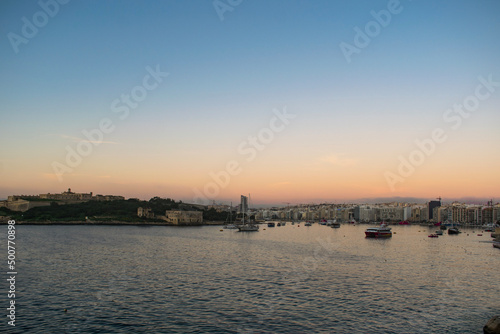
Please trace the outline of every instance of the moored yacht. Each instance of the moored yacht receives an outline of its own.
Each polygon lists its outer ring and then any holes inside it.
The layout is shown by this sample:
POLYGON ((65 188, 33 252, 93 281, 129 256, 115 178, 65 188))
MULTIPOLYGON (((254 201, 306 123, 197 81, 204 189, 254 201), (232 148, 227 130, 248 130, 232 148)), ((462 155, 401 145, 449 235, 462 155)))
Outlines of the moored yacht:
POLYGON ((238 226, 235 224, 227 224, 226 226, 225 224, 223 228, 226 229, 238 229, 238 226))
POLYGON ((259 231, 259 225, 258 225, 251 223, 245 223, 245 224, 238 226, 239 231, 243 232, 248 231, 246 232, 255 231, 259 231))

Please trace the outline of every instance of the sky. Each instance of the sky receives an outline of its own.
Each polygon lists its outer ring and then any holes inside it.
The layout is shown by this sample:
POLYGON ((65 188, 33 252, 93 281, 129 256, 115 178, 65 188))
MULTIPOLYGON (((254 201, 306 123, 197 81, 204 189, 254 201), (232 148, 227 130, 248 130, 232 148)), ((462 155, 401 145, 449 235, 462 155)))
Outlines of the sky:
POLYGON ((449 198, 470 197, 500 198, 500 112, 500 2, 495 0, 415 1, 250 0, 134 1, 106 1, 52 0, 28 1, 6 0, 0 6, 0 199, 15 194, 59 193, 67 189, 145 199, 157 196, 198 203, 239 201, 240 194, 250 194, 253 203, 300 203, 344 201, 360 198, 389 197, 449 198))

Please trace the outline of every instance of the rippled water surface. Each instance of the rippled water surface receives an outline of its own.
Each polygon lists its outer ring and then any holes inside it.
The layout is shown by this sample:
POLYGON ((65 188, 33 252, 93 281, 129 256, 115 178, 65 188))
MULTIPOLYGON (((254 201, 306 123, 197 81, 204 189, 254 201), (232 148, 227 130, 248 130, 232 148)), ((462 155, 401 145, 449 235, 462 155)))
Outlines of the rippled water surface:
MULTIPOLYGON (((435 229, 417 226, 395 226, 393 238, 382 240, 364 238, 365 225, 344 225, 338 230, 316 224, 309 227, 288 224, 284 227, 269 228, 261 224, 261 231, 252 233, 229 230, 220 231, 218 226, 178 228, 172 227, 103 226, 17 226, 17 318, 15 332, 32 333, 339 333, 482 333, 482 328, 489 318, 500 313, 500 302, 496 296, 500 290, 500 250, 492 247, 490 233, 468 230, 457 236, 446 235, 433 239, 426 236, 435 229)), ((7 328, 5 318, 1 328, 7 328)))

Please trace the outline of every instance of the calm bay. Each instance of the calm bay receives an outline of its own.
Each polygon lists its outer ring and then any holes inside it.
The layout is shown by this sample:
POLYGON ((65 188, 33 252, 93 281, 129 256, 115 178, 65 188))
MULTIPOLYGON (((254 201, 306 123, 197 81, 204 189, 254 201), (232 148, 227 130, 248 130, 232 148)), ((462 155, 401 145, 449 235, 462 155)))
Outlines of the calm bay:
MULTIPOLYGON (((460 235, 444 235, 437 238, 427 238, 436 229, 420 226, 392 226, 394 235, 387 239, 366 239, 363 232, 369 225, 343 225, 337 229, 315 224, 309 227, 288 222, 286 226, 270 228, 263 224, 258 232, 248 233, 231 230, 222 230, 220 226, 185 227, 143 226, 17 226, 16 326, 9 329, 5 318, 2 327, 16 333, 316 333, 482 333, 482 328, 489 318, 500 313, 500 304, 495 296, 500 289, 500 250, 492 247, 490 233, 465 228, 460 235)), ((5 240, 1 240, 1 247, 6 250, 5 240)))

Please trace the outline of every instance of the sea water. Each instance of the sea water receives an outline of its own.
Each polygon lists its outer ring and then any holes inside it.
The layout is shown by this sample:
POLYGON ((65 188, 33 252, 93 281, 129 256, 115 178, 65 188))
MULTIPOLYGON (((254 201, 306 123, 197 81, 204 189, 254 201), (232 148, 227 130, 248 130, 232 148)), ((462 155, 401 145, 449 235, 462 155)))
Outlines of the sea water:
MULTIPOLYGON (((17 266, 16 297, 16 327, 9 326, 5 317, 0 327, 13 333, 389 333, 482 333, 482 328, 491 316, 500 314, 499 290, 500 250, 492 247, 490 233, 470 229, 459 235, 444 235, 437 238, 427 238, 436 229, 419 226, 394 226, 392 239, 366 239, 363 232, 369 225, 343 225, 337 229, 315 224, 309 227, 289 223, 282 227, 269 228, 263 224, 258 232, 239 232, 235 230, 223 230, 218 226, 187 227, 99 226, 17 226, 16 243, 17 266)), ((0 299, 7 308, 7 295, 0 299)), ((6 240, 2 240, 0 246, 6 250, 6 240)))

